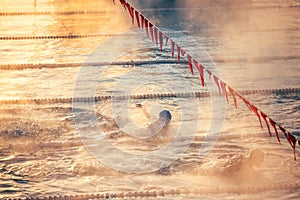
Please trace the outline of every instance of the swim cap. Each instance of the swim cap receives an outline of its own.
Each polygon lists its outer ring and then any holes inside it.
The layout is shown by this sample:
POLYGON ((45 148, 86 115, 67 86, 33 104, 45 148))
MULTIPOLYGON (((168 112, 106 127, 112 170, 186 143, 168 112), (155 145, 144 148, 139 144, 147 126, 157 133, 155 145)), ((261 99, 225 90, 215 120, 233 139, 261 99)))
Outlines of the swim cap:
POLYGON ((171 113, 167 110, 164 110, 160 112, 159 117, 161 119, 164 121, 169 122, 172 118, 172 117, 171 113))
POLYGON ((262 151, 259 149, 255 149, 251 151, 250 156, 249 158, 254 166, 258 166, 262 164, 264 159, 264 155, 263 151, 262 151))

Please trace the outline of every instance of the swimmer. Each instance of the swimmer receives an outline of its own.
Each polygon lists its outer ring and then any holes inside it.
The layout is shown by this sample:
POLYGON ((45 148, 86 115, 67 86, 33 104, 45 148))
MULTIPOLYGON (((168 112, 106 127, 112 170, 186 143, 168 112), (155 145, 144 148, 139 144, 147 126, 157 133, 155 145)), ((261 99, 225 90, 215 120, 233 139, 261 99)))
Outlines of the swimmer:
POLYGON ((146 128, 140 128, 131 124, 128 120, 124 119, 120 122, 122 123, 114 126, 112 121, 111 124, 110 122, 111 128, 106 128, 105 123, 102 125, 108 133, 109 130, 108 138, 112 139, 121 136, 125 133, 126 135, 126 133, 134 137, 142 139, 147 139, 158 134, 159 133, 165 133, 172 118, 170 111, 166 110, 161 111, 159 114, 158 119, 152 121, 150 115, 146 109, 144 108, 142 104, 136 104, 136 107, 142 110, 144 115, 149 121, 150 122, 146 128), (116 129, 112 127, 118 127, 118 125, 121 129, 121 131, 116 129))
MULTIPOLYGON (((159 113, 159 118, 152 124, 160 124, 164 127, 168 126, 172 118, 172 116, 170 112, 171 111, 165 110, 164 110, 159 113)), ((142 109, 143 113, 148 120, 150 120, 150 116, 148 112, 142 105, 143 104, 136 104, 136 107, 142 109)))
POLYGON ((138 137, 142 139, 146 139, 151 138, 159 133, 162 134, 166 133, 167 130, 169 126, 170 121, 172 120, 172 116, 170 112, 171 111, 165 110, 161 111, 159 114, 158 118, 154 120, 151 120, 150 114, 148 112, 143 106, 142 104, 136 104, 136 107, 142 110, 142 111, 145 116, 149 121, 150 122, 146 128, 138 129, 134 130, 133 133, 138 137))
POLYGON ((231 179, 235 181, 242 182, 256 181, 256 178, 257 180, 259 174, 257 172, 254 168, 254 167, 258 167, 263 163, 264 159, 264 154, 261 150, 257 149, 253 149, 255 150, 252 150, 249 157, 241 159, 236 163, 224 169, 220 174, 223 178, 227 178, 231 179))
MULTIPOLYGON (((168 126, 172 118, 170 111, 166 110, 164 110, 159 113, 159 116, 157 120, 149 125, 148 128, 153 132, 158 127, 162 127, 162 130, 165 130, 168 126)), ((171 166, 164 165, 163 167, 162 165, 158 171, 158 173, 161 175, 170 175, 172 174, 172 170, 171 166)), ((150 120, 150 116, 148 112, 142 105, 143 104, 136 104, 136 107, 142 109, 143 113, 148 120, 150 120)))

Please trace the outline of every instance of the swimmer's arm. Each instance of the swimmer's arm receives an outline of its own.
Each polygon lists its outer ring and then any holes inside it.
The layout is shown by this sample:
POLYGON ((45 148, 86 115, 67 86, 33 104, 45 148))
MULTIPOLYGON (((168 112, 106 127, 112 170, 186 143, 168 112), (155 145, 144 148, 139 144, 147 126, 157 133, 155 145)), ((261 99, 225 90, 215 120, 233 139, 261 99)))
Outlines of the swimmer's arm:
POLYGON ((240 161, 224 169, 221 173, 221 175, 226 176, 230 176, 237 175, 235 174, 241 175, 241 173, 245 168, 247 166, 244 160, 240 160, 240 161))
POLYGON ((240 166, 239 164, 235 164, 235 165, 230 166, 224 169, 224 170, 219 174, 223 176, 227 176, 229 177, 239 172, 240 166))
POLYGON ((141 105, 143 104, 136 104, 136 107, 142 109, 143 113, 148 120, 150 120, 150 115, 146 109, 141 105))

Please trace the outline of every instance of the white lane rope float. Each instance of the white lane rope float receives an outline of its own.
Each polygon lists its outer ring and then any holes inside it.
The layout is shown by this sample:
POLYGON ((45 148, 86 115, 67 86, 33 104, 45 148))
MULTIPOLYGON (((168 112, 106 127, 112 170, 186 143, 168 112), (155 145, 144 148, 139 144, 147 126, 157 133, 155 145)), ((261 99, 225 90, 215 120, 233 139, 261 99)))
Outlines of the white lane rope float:
MULTIPOLYGON (((224 97, 229 104, 229 95, 235 100, 233 102, 235 107, 237 108, 237 98, 243 101, 246 106, 248 107, 249 111, 255 114, 259 120, 260 126, 263 130, 263 121, 265 122, 265 126, 268 131, 270 136, 273 136, 271 129, 272 127, 275 134, 276 138, 279 144, 281 144, 279 133, 285 136, 285 138, 291 146, 294 152, 294 158, 296 161, 296 148, 297 142, 300 147, 300 140, 278 123, 274 121, 271 117, 266 114, 260 109, 254 105, 241 94, 231 87, 225 82, 221 79, 209 69, 195 58, 188 52, 180 45, 171 38, 164 32, 154 24, 151 20, 146 17, 134 7, 129 3, 125 0, 119 0, 120 3, 131 17, 132 25, 136 24, 140 29, 144 29, 148 37, 152 39, 153 44, 155 44, 162 51, 163 47, 170 44, 173 59, 175 56, 175 48, 177 51, 177 60, 180 61, 182 57, 186 57, 190 71, 194 76, 194 71, 195 67, 199 73, 202 87, 205 87, 205 79, 204 72, 211 80, 215 80, 214 81, 219 90, 219 95, 224 97)), ((111 1, 115 4, 115 0, 111 1)))

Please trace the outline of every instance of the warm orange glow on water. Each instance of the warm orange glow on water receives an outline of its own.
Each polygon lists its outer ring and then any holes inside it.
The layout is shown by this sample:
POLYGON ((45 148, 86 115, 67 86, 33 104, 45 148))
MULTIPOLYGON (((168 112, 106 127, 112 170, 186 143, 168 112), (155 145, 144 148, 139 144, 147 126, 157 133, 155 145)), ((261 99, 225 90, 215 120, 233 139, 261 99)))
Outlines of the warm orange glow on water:
MULTIPOLYGON (((121 100, 112 99, 98 101, 93 108, 88 107, 92 102, 81 105, 58 102, 35 104, 0 104, 0 198, 76 195, 107 192, 112 193, 134 192, 142 190, 149 191, 185 190, 189 195, 162 196, 160 199, 259 199, 298 199, 300 164, 293 160, 292 150, 286 140, 279 146, 274 138, 270 138, 266 130, 261 130, 257 119, 239 99, 237 110, 232 104, 232 97, 229 104, 215 103, 212 98, 180 97, 156 98, 156 94, 202 92, 207 90, 200 87, 199 75, 192 76, 185 64, 110 65, 106 66, 62 67, 54 68, 56 64, 96 61, 117 62, 172 60, 168 46, 162 52, 145 37, 138 33, 131 37, 127 36, 111 37, 89 37, 90 34, 116 34, 126 32, 132 29, 130 17, 117 1, 115 7, 110 0, 31 0, 2 0, 0 4, 0 12, 49 12, 49 14, 0 16, 0 37, 17 36, 64 36, 79 35, 87 37, 72 39, 55 38, 16 40, 0 40, 0 68, 3 64, 34 63, 46 63, 48 67, 41 66, 31 69, 10 71, 0 70, 0 100, 17 99, 43 99, 74 97, 77 89, 87 97, 128 95, 140 95, 151 94, 146 98, 136 98, 121 100), (123 129, 130 121, 139 128, 148 128, 156 122, 164 128, 147 139, 132 136, 123 129), (220 138, 208 155, 200 158, 200 148, 213 142, 207 133, 217 124, 221 124, 220 138), (114 147, 135 155, 151 155, 148 160, 129 158, 124 163, 114 147), (146 173, 128 173, 121 171, 127 166, 137 170, 152 164, 158 168, 146 173), (158 115, 163 109, 172 112, 172 120, 165 126, 158 115), (261 149, 265 156, 249 159, 252 149, 261 149), (195 136, 182 156, 179 152, 185 147, 184 143, 191 135, 195 136), (119 53, 117 57, 105 57, 112 48, 119 53), (103 138, 112 144, 99 150, 103 138), (179 148, 172 154, 168 151, 169 143, 179 148), (165 161, 158 167, 153 162, 165 156, 165 161), (149 119, 137 104, 141 104, 150 115, 149 119), (70 11, 88 11, 91 13, 64 13, 70 11), (86 82, 76 85, 86 75, 86 82), (80 117, 80 123, 76 121, 77 113, 80 117), (152 151, 165 150, 152 155, 152 151), (132 49, 124 44, 134 44, 132 49), (96 127, 103 131, 94 133, 96 127), (192 191, 200 189, 196 196, 192 191), (224 119, 217 118, 225 113, 224 119), (112 41, 121 41, 118 45, 112 41), (137 159, 139 165, 133 165, 137 159), (171 165, 164 164, 171 160, 171 165), (95 91, 89 92, 93 86, 95 91), (108 160, 113 166, 107 165, 108 160)), ((299 56, 299 32, 291 30, 299 27, 299 10, 287 6, 298 4, 297 0, 283 1, 252 1, 166 0, 130 1, 159 27, 170 30, 193 32, 180 40, 187 49, 202 46, 207 53, 191 51, 221 61, 215 66, 222 79, 237 89, 296 88, 300 86, 299 56), (157 7, 178 8, 174 10, 150 10, 157 7), (285 8, 258 8, 259 6, 272 7, 273 3, 285 8), (244 61, 240 62, 227 61, 236 58, 244 61), (291 59, 277 59, 293 55, 291 59)), ((299 93, 246 95, 249 100, 290 131, 299 128, 299 93)), ((210 67, 215 67, 210 63, 205 63, 210 67)))
MULTIPOLYGON (((78 0, 67 3, 63 3, 60 1, 43 1, 36 4, 31 4, 27 1, 6 2, 2 2, 2 11, 7 12, 12 12, 17 10, 19 12, 31 12, 48 11, 53 12, 80 11, 103 11, 103 13, 97 14, 52 15, 24 16, 14 17, 16 16, 6 16, 1 19, 0 36, 53 36, 84 35, 101 33, 105 34, 114 33, 118 33, 126 31, 131 27, 127 16, 123 9, 118 6, 112 6, 110 1, 82 1, 78 0), (25 5, 20 7, 19 5, 25 5)), ((95 37, 97 38, 78 39, 35 40, 28 41, 24 40, 18 41, 2 41, 2 53, 1 64, 8 63, 55 63, 84 62, 89 54, 103 42, 110 38, 102 37, 95 37)), ((31 79, 28 73, 28 77, 24 77, 24 73, 12 73, 9 72, 0 74, 3 87, 0 92, 0 99, 34 98, 36 94, 21 94, 25 91, 31 93, 35 93, 36 87, 35 83, 39 83, 40 89, 36 90, 43 90, 48 86, 42 84, 54 86, 61 83, 54 81, 51 83, 44 83, 44 77, 37 75, 35 81, 31 79), (15 78, 11 81, 6 80, 10 78, 15 78), (14 91, 20 91, 13 95, 14 91)), ((69 76, 71 83, 74 79, 78 69, 75 69, 68 72, 74 75, 69 76)), ((54 96, 59 91, 53 91, 54 96)), ((71 93, 65 95, 70 97, 71 93)))

